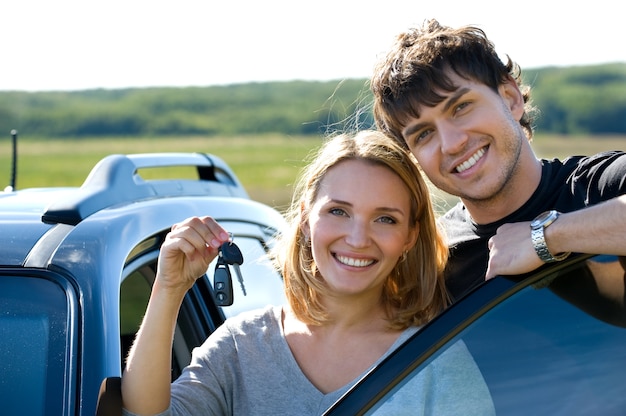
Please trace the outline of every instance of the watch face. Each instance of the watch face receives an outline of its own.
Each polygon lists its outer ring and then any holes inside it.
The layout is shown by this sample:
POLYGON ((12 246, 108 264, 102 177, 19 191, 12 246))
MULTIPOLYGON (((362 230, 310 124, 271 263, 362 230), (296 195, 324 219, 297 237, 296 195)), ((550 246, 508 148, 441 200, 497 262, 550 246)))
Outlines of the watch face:
POLYGON ((531 228, 536 228, 541 226, 546 222, 550 221, 551 222, 555 220, 557 215, 556 211, 546 211, 537 216, 531 223, 531 228))

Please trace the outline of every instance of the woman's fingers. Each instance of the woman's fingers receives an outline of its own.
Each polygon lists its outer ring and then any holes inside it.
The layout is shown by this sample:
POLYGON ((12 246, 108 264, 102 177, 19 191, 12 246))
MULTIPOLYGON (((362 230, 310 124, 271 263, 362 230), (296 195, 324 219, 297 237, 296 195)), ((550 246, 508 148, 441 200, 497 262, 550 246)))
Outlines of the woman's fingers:
POLYGON ((173 225, 162 246, 159 263, 160 277, 171 284, 189 286, 200 276, 205 273, 208 266, 218 253, 219 246, 229 240, 229 234, 211 217, 192 217, 173 225))

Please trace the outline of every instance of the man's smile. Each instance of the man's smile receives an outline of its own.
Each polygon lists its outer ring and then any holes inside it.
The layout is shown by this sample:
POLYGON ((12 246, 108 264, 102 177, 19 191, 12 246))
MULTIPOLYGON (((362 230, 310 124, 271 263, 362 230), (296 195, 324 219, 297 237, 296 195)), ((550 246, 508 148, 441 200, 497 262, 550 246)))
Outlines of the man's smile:
POLYGON ((456 167, 455 170, 457 173, 461 173, 465 171, 475 165, 480 158, 484 155, 486 151, 485 148, 481 148, 475 153, 467 160, 456 167))

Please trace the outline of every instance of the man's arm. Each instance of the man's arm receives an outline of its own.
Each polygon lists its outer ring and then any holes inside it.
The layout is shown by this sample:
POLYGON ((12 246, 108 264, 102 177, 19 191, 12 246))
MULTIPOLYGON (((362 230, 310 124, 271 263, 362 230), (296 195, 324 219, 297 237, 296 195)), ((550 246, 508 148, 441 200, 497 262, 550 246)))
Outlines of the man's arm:
MULTIPOLYGON (((572 212, 561 214, 556 222, 545 229, 545 237, 548 248, 552 254, 564 252, 569 252, 626 256, 626 195, 621 195, 605 202, 572 212)), ((543 263, 536 254, 531 239, 529 222, 521 222, 502 225, 498 230, 497 234, 490 239, 488 244, 490 253, 486 279, 501 275, 513 275, 525 273, 540 267, 543 263)))
MULTIPOLYGON (((587 261, 587 273, 577 273, 557 280, 551 285, 551 289, 560 296, 596 318, 615 325, 626 327, 626 194, 608 201, 573 212, 562 214, 555 222, 545 229, 545 236, 548 248, 554 254, 564 252, 617 255, 620 261, 604 262, 595 262, 593 258, 587 261)), ((486 279, 501 275, 519 274, 531 271, 543 264, 536 253, 530 238, 530 222, 503 225, 489 242, 490 256, 486 279)))

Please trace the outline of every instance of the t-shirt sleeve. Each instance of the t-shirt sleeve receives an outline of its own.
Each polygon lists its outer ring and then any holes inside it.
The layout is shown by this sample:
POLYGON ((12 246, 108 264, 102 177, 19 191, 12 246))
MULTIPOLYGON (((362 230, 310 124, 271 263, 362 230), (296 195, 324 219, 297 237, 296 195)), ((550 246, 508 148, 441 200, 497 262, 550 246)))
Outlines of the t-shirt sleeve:
POLYGON ((578 168, 573 174, 574 178, 573 183, 586 188, 588 205, 590 205, 613 198, 626 193, 626 153, 619 151, 614 151, 610 152, 604 152, 585 158, 578 168))

